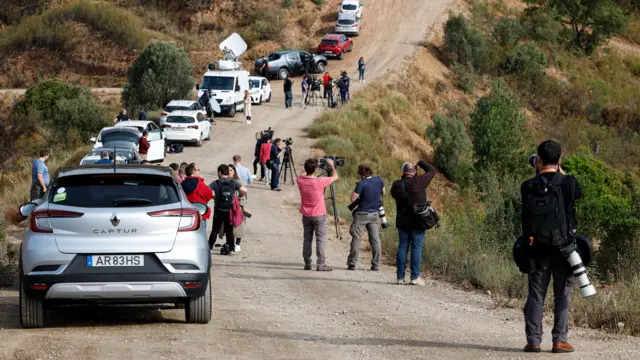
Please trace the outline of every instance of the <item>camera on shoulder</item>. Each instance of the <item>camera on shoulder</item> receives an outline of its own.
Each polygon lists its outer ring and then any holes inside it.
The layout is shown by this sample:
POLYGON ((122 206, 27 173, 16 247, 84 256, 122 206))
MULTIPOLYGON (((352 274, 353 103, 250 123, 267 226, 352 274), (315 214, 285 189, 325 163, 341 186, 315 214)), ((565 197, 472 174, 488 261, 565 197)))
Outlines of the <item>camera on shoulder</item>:
POLYGON ((326 155, 322 158, 318 159, 318 166, 322 169, 326 171, 329 171, 330 167, 327 162, 329 159, 333 161, 335 167, 340 167, 344 166, 345 162, 345 157, 328 155, 326 155))

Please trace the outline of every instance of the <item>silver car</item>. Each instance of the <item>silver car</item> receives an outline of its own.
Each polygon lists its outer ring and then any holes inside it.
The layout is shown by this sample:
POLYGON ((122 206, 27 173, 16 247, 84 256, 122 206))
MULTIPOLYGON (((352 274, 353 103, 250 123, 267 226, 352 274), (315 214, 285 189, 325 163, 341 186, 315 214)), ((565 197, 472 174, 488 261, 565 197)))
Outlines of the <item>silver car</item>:
POLYGON ((354 14, 350 14, 340 13, 335 27, 335 32, 340 34, 359 35, 361 27, 361 22, 359 18, 354 14))
POLYGON ((20 274, 19 292, 21 325, 26 328, 43 327, 45 319, 45 305, 84 303, 171 303, 184 308, 187 323, 208 323, 211 318, 210 252, 205 228, 201 216, 208 210, 205 204, 190 204, 170 168, 146 165, 118 165, 111 167, 90 165, 60 169, 54 176, 46 198, 21 206, 20 213, 29 219, 20 250, 19 268, 20 274))

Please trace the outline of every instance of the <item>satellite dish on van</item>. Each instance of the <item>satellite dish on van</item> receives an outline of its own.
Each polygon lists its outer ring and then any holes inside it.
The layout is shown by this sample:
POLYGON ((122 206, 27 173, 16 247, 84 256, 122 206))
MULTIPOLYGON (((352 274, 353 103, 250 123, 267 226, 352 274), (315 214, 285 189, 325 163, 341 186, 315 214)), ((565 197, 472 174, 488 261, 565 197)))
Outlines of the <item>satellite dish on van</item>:
POLYGON ((237 33, 233 33, 219 45, 220 50, 224 53, 225 60, 231 60, 236 61, 240 55, 242 55, 247 49, 247 45, 241 36, 237 33))

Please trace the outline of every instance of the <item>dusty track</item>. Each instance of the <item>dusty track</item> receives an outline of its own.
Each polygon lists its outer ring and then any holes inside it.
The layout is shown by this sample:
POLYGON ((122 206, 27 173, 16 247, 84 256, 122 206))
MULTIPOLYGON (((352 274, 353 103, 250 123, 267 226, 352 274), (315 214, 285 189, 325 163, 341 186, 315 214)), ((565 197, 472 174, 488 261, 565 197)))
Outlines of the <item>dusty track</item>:
MULTIPOLYGON (((17 293, 11 290, 0 293, 0 359, 264 359, 509 359, 530 358, 519 352, 524 340, 521 313, 515 310, 495 309, 487 297, 454 289, 447 284, 431 281, 424 287, 395 286, 395 269, 384 266, 379 274, 361 269, 368 268, 366 255, 361 259, 359 271, 351 272, 345 270, 349 238, 338 241, 329 229, 328 264, 339 268, 329 274, 302 270, 302 231, 297 209, 298 199, 297 188, 285 183, 281 194, 269 191, 261 183, 249 189, 249 209, 253 214, 242 252, 234 257, 213 256, 214 318, 209 325, 184 325, 182 310, 129 307, 57 309, 49 313, 49 329, 23 330, 19 328, 17 293)), ((429 28, 446 9, 449 1, 399 0, 371 0, 366 10, 362 36, 356 39, 355 52, 341 62, 331 61, 332 74, 344 68, 356 79, 355 62, 360 55, 368 60, 368 81, 388 70, 401 69, 405 56, 410 56, 429 28)), ((254 107, 254 125, 242 125, 240 113, 235 119, 219 119, 213 139, 201 148, 187 147, 184 153, 169 157, 166 162, 196 161, 208 182, 216 178, 215 169, 219 163, 230 163, 232 154, 241 154, 247 167, 253 159, 254 133, 269 126, 275 127, 277 136, 294 138, 295 159, 299 163, 310 155, 311 140, 304 137, 304 130, 321 109, 311 107, 305 110, 299 107, 299 79, 295 79, 296 109, 286 112, 282 105, 281 83, 273 81, 274 99, 272 103, 254 107)), ((638 358, 637 339, 605 336, 595 331, 576 330, 570 336, 580 352, 562 358, 588 359, 638 358)), ((544 344, 548 350, 550 333, 548 328, 544 344)), ((552 358, 549 353, 535 358, 552 358)))

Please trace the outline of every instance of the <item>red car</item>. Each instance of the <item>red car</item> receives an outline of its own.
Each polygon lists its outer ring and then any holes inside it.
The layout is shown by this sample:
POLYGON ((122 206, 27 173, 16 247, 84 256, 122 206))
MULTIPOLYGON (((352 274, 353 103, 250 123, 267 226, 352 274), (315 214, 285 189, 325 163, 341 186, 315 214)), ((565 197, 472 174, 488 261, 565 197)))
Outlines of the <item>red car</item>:
POLYGON ((351 52, 353 49, 353 41, 345 35, 339 34, 327 34, 322 40, 317 50, 317 54, 323 55, 327 57, 336 57, 339 59, 343 59, 345 52, 351 52))

